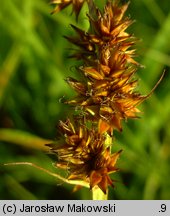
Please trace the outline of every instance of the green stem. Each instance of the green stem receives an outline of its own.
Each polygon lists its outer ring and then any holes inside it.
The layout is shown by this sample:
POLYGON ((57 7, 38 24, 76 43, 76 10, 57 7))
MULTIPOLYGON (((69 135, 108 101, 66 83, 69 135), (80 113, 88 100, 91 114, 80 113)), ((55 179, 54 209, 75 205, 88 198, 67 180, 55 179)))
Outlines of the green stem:
POLYGON ((105 195, 102 190, 97 186, 95 186, 94 188, 93 186, 92 193, 92 200, 107 200, 108 198, 108 189, 105 195))

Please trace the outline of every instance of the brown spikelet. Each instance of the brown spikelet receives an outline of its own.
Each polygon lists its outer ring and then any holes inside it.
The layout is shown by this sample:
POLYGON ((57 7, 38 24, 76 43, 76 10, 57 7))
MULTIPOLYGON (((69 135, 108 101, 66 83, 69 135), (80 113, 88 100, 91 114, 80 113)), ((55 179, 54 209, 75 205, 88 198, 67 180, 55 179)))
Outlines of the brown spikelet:
POLYGON ((134 76, 140 64, 134 60, 135 53, 135 49, 132 48, 137 41, 135 37, 127 33, 126 29, 134 22, 128 17, 123 18, 129 3, 122 5, 117 1, 112 2, 108 0, 103 12, 98 9, 92 4, 90 5, 92 13, 88 16, 90 24, 90 28, 88 32, 86 32, 74 26, 72 26, 78 36, 72 37, 67 37, 68 40, 80 48, 72 57, 84 59, 86 65, 79 68, 79 72, 81 72, 85 78, 86 82, 76 80, 72 80, 72 82, 68 82, 71 87, 77 92, 77 97, 65 103, 81 107, 86 112, 87 118, 96 122, 99 122, 98 127, 101 134, 107 131, 111 133, 115 129, 121 131, 122 129, 121 122, 123 119, 136 118, 139 111, 136 106, 140 104, 146 97, 134 91, 138 83, 134 76))
POLYGON ((78 19, 79 14, 83 5, 86 0, 52 0, 51 3, 52 4, 56 5, 52 12, 51 12, 52 14, 57 13, 65 8, 70 5, 72 5, 73 12, 76 14, 76 19, 78 19))
POLYGON ((115 166, 121 152, 122 151, 112 154, 110 152, 110 148, 105 145, 105 141, 106 137, 97 132, 97 131, 93 126, 89 129, 83 124, 79 122, 81 121, 75 122, 71 122, 69 119, 65 122, 60 122, 59 126, 60 130, 63 135, 62 139, 56 144, 51 144, 47 145, 50 146, 52 151, 58 154, 58 161, 55 165, 60 168, 67 170, 69 173, 68 179, 77 180, 82 180, 87 182, 90 184, 90 188, 92 188, 97 184, 105 194, 107 189, 108 185, 113 185, 113 181, 110 179, 109 174, 117 171, 117 168, 115 166))

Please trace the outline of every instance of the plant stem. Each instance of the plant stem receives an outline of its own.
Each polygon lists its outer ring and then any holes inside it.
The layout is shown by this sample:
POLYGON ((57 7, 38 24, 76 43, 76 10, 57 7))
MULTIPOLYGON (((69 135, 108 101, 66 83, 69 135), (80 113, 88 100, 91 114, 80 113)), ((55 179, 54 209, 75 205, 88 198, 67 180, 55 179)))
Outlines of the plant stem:
MULTIPOLYGON (((96 185, 96 186, 92 188, 92 199, 95 200, 107 200, 108 198, 108 188, 105 195, 102 190, 96 185)), ((104 145, 107 147, 110 147, 110 151, 111 151, 112 139, 112 137, 107 133, 105 134, 106 138, 104 145)))
POLYGON ((83 186, 89 188, 89 184, 86 182, 79 180, 69 180, 63 177, 56 173, 52 172, 51 171, 37 165, 33 163, 29 162, 15 162, 11 163, 7 163, 1 164, 0 165, 5 166, 17 166, 24 165, 33 167, 46 173, 51 176, 55 177, 55 178, 60 180, 66 183, 70 184, 83 186))
POLYGON ((96 186, 92 188, 92 200, 107 200, 108 198, 108 189, 105 195, 102 190, 97 186, 96 186))

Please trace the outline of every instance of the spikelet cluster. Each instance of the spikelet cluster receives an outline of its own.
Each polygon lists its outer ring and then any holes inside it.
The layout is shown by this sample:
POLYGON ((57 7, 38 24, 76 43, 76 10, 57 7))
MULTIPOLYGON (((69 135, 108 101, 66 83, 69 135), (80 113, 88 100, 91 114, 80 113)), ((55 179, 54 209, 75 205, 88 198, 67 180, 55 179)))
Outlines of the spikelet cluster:
POLYGON ((108 1, 103 12, 98 9, 92 4, 91 10, 93 13, 88 16, 90 24, 89 32, 83 31, 74 26, 72 26, 76 33, 76 37, 67 37, 68 40, 80 48, 78 51, 71 56, 80 59, 84 59, 85 65, 79 68, 79 70, 85 78, 83 81, 71 78, 67 78, 68 83, 77 93, 77 97, 67 102, 69 104, 82 107, 80 108, 86 112, 88 118, 97 122, 99 122, 99 131, 102 133, 110 131, 111 134, 114 129, 122 130, 121 121, 128 118, 135 118, 139 110, 135 107, 144 100, 146 96, 142 96, 134 91, 137 85, 137 80, 133 79, 139 65, 133 58, 135 54, 135 50, 131 48, 136 43, 136 38, 125 31, 133 23, 128 17, 124 18, 124 14, 128 7, 128 3, 119 6, 118 1, 112 2, 108 1))
MULTIPOLYGON (((134 36, 126 32, 127 28, 134 22, 130 18, 125 16, 126 11, 129 3, 121 4, 119 0, 111 1, 107 1, 103 11, 99 10, 95 5, 93 0, 88 0, 89 14, 87 15, 90 25, 89 31, 85 31, 77 27, 72 25, 75 35, 71 37, 65 37, 78 48, 72 53, 71 57, 83 61, 83 65, 77 69, 83 78, 79 80, 72 77, 66 78, 66 82, 74 89, 77 95, 73 98, 65 102, 65 103, 80 109, 83 113, 82 118, 73 117, 73 121, 68 119, 66 122, 60 122, 59 126, 62 133, 62 137, 57 144, 50 144, 51 150, 58 155, 58 160, 55 165, 69 172, 68 179, 79 179, 88 182, 91 188, 98 186, 105 194, 109 185, 113 185, 113 181, 109 176, 110 173, 117 171, 115 165, 119 156, 121 151, 112 154, 111 149, 112 145, 108 143, 108 135, 112 140, 113 132, 116 129, 121 132, 122 128, 122 121, 131 118, 136 118, 139 111, 137 107, 147 96, 143 96, 135 91, 137 85, 137 81, 134 76, 140 64, 134 60, 135 52, 133 46, 137 40, 134 36)), ((72 5, 77 18, 85 1, 81 0, 53 0, 52 3, 56 3, 57 5, 53 12, 59 11, 69 5, 72 5)))
POLYGON ((89 128, 83 124, 79 121, 67 119, 67 122, 60 122, 59 127, 60 132, 63 134, 57 144, 50 144, 51 150, 58 154, 59 161, 55 165, 60 168, 65 169, 69 172, 68 180, 82 180, 88 182, 91 189, 97 184, 101 190, 106 193, 108 185, 113 186, 113 182, 109 176, 110 173, 114 173, 118 170, 115 166, 117 160, 121 152, 121 151, 117 152, 113 154, 110 153, 110 144, 108 143, 104 144, 106 140, 106 136, 102 135, 97 131, 95 127, 92 126, 89 128))

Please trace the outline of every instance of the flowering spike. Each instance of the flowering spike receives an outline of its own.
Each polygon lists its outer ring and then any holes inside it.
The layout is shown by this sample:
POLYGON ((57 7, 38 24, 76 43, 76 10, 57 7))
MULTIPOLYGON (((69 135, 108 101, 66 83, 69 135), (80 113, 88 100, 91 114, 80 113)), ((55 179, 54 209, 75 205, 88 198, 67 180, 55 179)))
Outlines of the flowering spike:
POLYGON ((79 81, 79 86, 82 86, 81 91, 72 86, 77 93, 78 94, 76 98, 66 103, 81 107, 87 114, 87 118, 95 122, 99 121, 98 130, 102 133, 107 132, 112 133, 114 129, 121 131, 122 129, 121 123, 123 119, 133 118, 137 117, 139 110, 135 107, 139 104, 146 98, 142 96, 134 91, 138 83, 133 77, 137 70, 137 67, 141 65, 134 60, 135 50, 130 48, 138 41, 134 37, 127 33, 126 29, 134 22, 128 18, 124 18, 124 15, 129 3, 119 6, 119 1, 112 2, 108 1, 103 12, 96 8, 93 4, 89 6, 93 11, 88 17, 91 25, 88 33, 74 26, 72 26, 78 36, 66 38, 71 42, 78 46, 80 49, 77 54, 72 55, 81 58, 83 57, 86 63, 86 66, 82 66, 80 69, 87 80, 87 84, 79 81))
POLYGON ((67 170, 69 175, 68 180, 80 180, 88 183, 91 189, 99 188, 106 195, 109 185, 114 187, 114 181, 110 178, 109 174, 118 171, 116 164, 122 150, 112 154, 111 150, 113 139, 113 130, 122 131, 122 121, 131 118, 138 118, 137 114, 140 112, 137 106, 150 96, 161 80, 163 75, 153 89, 148 95, 142 95, 135 90, 138 84, 138 80, 134 77, 137 70, 141 66, 134 58, 137 52, 133 47, 138 40, 132 35, 127 32, 128 28, 134 21, 129 18, 124 16, 130 2, 121 5, 121 1, 117 0, 114 1, 108 0, 102 12, 97 8, 92 0, 53 0, 52 3, 57 4, 54 12, 62 9, 71 4, 75 13, 77 18, 85 1, 87 1, 89 9, 87 16, 90 26, 89 30, 85 31, 71 24, 71 26, 76 36, 64 36, 67 40, 78 48, 69 56, 80 60, 84 60, 84 64, 76 70, 81 74, 82 79, 78 80, 71 77, 66 78, 66 81, 73 90, 77 93, 76 97, 64 103, 74 106, 79 114, 73 116, 73 120, 61 121, 59 125, 60 130, 63 136, 58 141, 60 145, 53 144, 49 144, 51 151, 57 153, 58 160, 55 166, 67 170))

